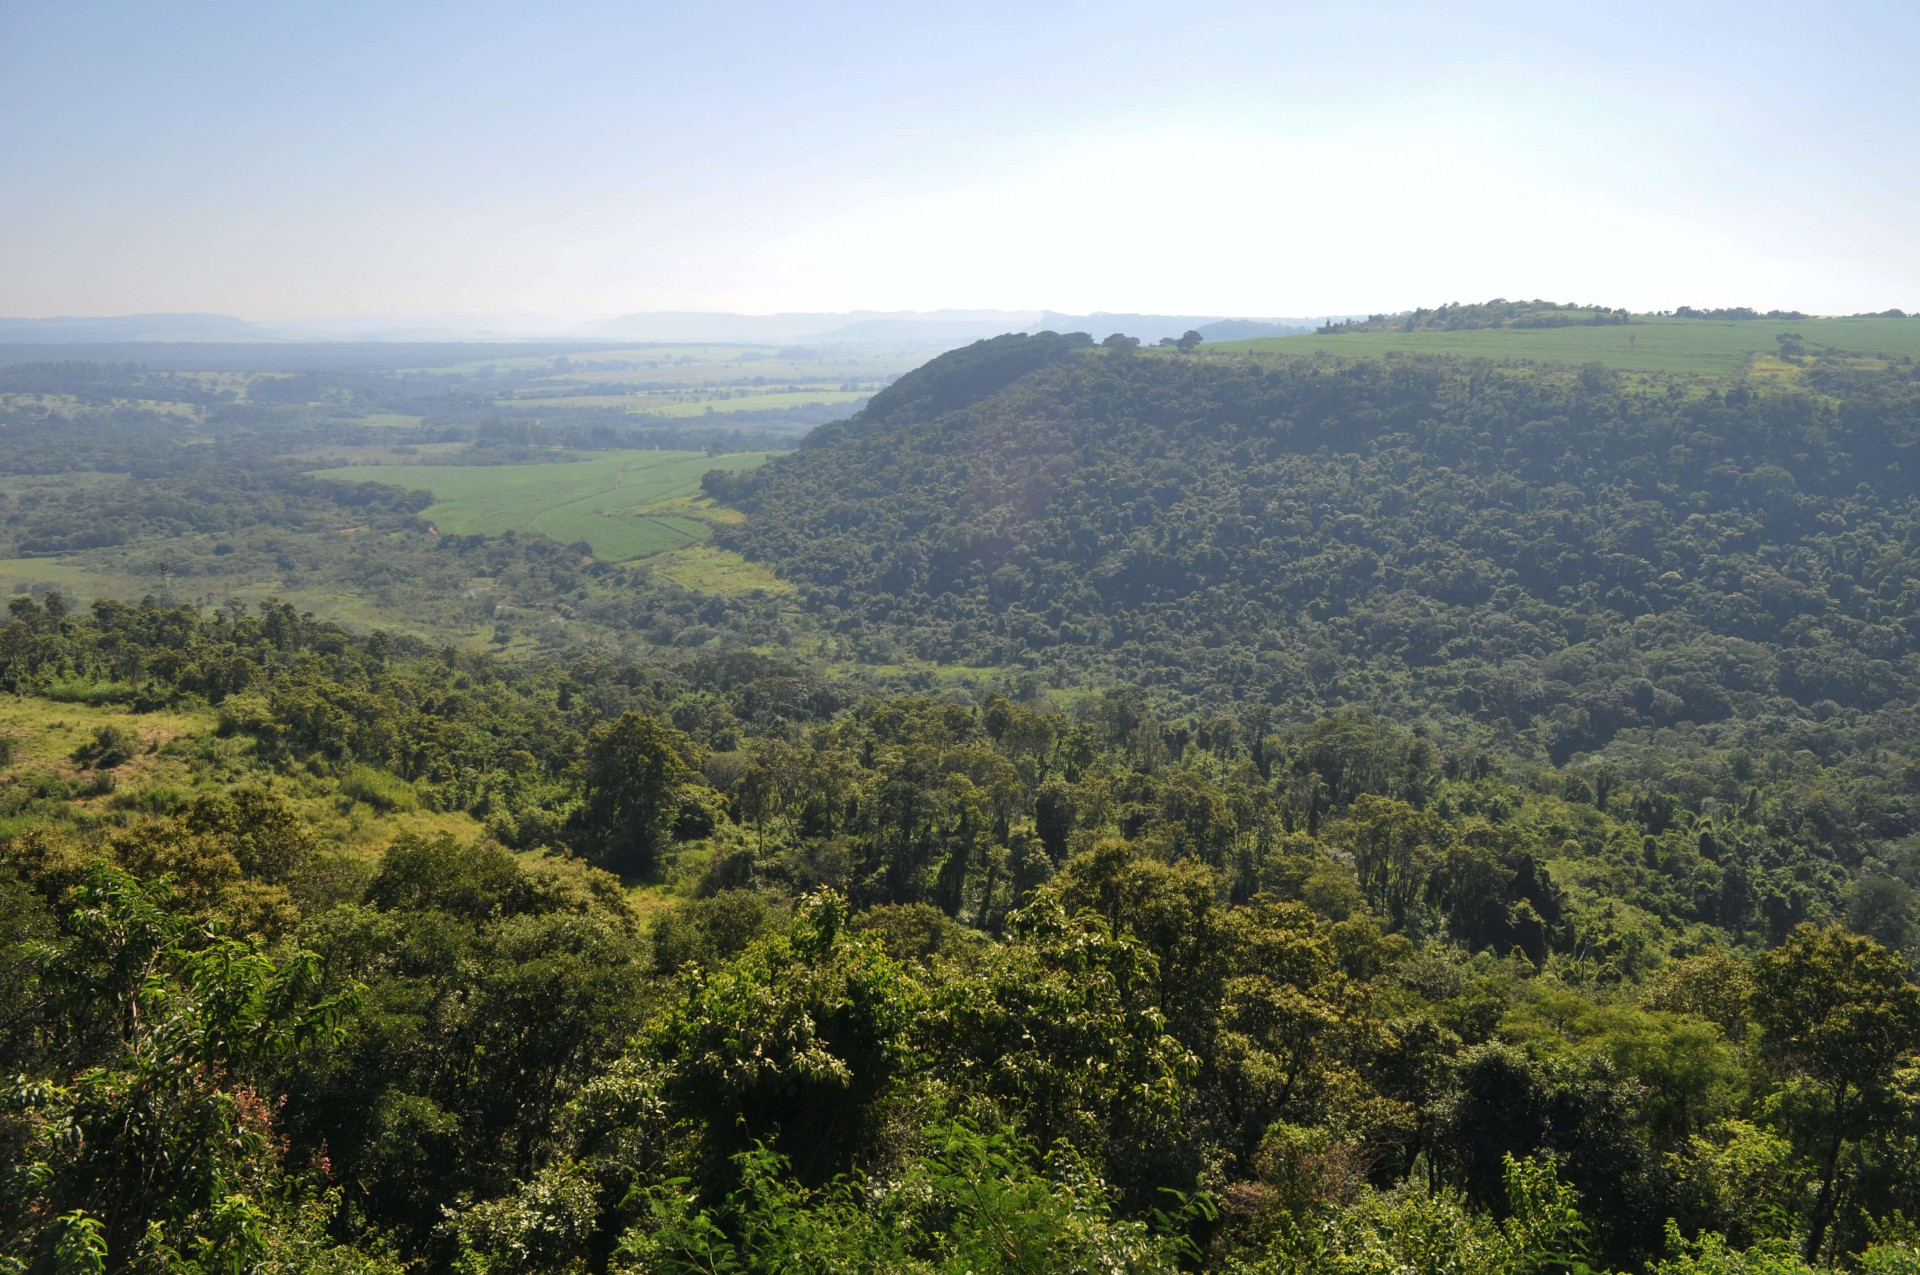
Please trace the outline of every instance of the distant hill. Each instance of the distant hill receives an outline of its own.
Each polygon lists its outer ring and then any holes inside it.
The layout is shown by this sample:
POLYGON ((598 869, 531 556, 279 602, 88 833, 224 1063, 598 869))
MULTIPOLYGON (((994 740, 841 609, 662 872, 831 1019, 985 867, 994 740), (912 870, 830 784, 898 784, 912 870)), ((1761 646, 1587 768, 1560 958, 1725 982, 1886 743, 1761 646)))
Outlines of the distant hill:
POLYGON ((1630 728, 1736 719, 1788 732, 1802 709, 1879 711, 1920 701, 1919 558, 1906 531, 1920 498, 1920 383, 1910 368, 1808 372, 1819 392, 1617 384, 1607 373, 1425 361, 1281 359, 1110 352, 1051 335, 1003 337, 951 353, 902 378, 851 420, 820 427, 795 453, 734 481, 723 494, 751 515, 720 540, 796 582, 823 624, 879 650, 954 663, 1029 669, 1053 684, 1140 681, 1176 702, 1224 704, 1256 698, 1297 713, 1354 701, 1406 719, 1456 719, 1563 761, 1630 728))
POLYGON ((651 342, 727 342, 779 344, 830 342, 962 342, 1004 332, 1022 330, 1043 317, 1043 312, 942 310, 929 312, 797 312, 762 315, 693 311, 639 312, 580 326, 581 334, 651 342))
POLYGON ((1241 340, 1309 331, 1322 320, 1225 318, 1212 316, 1103 313, 1072 315, 1051 311, 939 310, 924 312, 802 312, 761 315, 688 311, 643 312, 585 323, 518 316, 478 317, 446 316, 331 318, 259 323, 221 314, 171 314, 0 320, 0 345, 86 345, 207 342, 234 344, 443 344, 616 343, 734 343, 756 345, 882 344, 936 350, 1010 332, 1097 330, 1098 337, 1119 331, 1150 344, 1197 328, 1208 341, 1241 340))
POLYGON ((0 318, 0 344, 34 343, 45 344, 167 341, 171 342, 194 341, 241 342, 276 339, 270 329, 232 316, 213 314, 152 314, 116 317, 71 317, 36 319, 0 318))
POLYGON ((472 359, 548 358, 624 348, 628 344, 609 340, 527 343, 310 341, 304 342, 185 340, 93 340, 75 338, 59 343, 0 342, 0 366, 42 363, 135 363, 155 372, 227 371, 248 372, 387 372, 426 367, 441 367, 472 359))
POLYGON ((1052 311, 982 311, 940 310, 927 312, 794 313, 755 315, 701 312, 645 312, 589 325, 582 331, 629 340, 776 343, 874 343, 919 344, 944 347, 1007 333, 1051 331, 1085 331, 1099 338, 1118 331, 1149 344, 1198 329, 1206 340, 1237 340, 1310 331, 1321 319, 1251 319, 1214 316, 1098 312, 1078 315, 1052 311))
POLYGON ((1290 335, 1312 330, 1312 321, 1227 319, 1199 325, 1197 329, 1206 342, 1223 342, 1290 335))

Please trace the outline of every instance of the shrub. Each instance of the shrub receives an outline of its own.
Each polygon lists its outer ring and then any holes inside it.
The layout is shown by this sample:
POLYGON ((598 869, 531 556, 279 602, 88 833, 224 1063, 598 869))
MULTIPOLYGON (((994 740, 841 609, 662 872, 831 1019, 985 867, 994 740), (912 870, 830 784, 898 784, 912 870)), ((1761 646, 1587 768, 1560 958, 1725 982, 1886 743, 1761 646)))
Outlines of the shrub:
POLYGON ((97 683, 84 679, 72 679, 50 685, 45 692, 47 697, 57 702, 83 704, 95 707, 131 703, 137 694, 132 686, 118 682, 97 683))
POLYGON ((418 795, 411 785, 398 777, 365 765, 355 765, 339 780, 339 789, 342 795, 354 801, 362 802, 384 813, 415 810, 419 804, 418 795))
POLYGON ((140 741, 134 733, 116 724, 108 723, 95 728, 90 739, 72 754, 73 760, 100 770, 109 770, 129 760, 139 751, 140 741))

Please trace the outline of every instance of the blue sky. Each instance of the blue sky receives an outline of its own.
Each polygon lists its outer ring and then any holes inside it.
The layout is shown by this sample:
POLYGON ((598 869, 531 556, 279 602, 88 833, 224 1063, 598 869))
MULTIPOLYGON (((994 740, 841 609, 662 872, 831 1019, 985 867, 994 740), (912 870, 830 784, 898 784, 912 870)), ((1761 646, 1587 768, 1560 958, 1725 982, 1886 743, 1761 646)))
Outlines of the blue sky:
POLYGON ((0 3, 0 315, 215 311, 266 320, 328 315, 536 314, 584 318, 646 309, 815 310, 974 307, 1287 315, 1373 311, 1505 294, 1633 305, 1748 304, 1839 312, 1920 305, 1920 5, 828 4, 0 3))

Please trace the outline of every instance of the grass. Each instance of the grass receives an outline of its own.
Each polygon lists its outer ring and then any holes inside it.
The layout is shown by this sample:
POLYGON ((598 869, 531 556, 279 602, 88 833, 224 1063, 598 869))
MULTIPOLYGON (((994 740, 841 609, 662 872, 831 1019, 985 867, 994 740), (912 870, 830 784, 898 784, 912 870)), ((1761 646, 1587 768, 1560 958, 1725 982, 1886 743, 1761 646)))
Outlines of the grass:
POLYGON ((1772 320, 1721 321, 1648 317, 1623 326, 1485 330, 1448 332, 1311 334, 1206 345, 1208 353, 1332 354, 1368 357, 1385 353, 1441 354, 1579 365, 1595 361, 1621 370, 1722 375, 1742 369, 1757 357, 1778 351, 1777 335, 1790 332, 1802 336, 1810 355, 1831 351, 1892 358, 1920 358, 1920 320, 1819 318, 1798 321, 1772 320))
MULTIPOLYGON (((482 833, 481 824, 467 813, 423 809, 410 785, 390 774, 358 766, 337 779, 299 773, 289 776, 258 768, 246 739, 214 739, 219 714, 211 709, 135 714, 122 707, 66 703, 30 696, 0 696, 0 733, 11 745, 12 761, 0 771, 0 792, 16 803, 25 792, 63 791, 69 817, 86 826, 127 822, 128 812, 171 807, 205 789, 243 780, 268 784, 287 800, 324 843, 360 856, 380 853, 403 830, 430 837, 445 832, 470 841, 482 833), (137 740, 135 754, 109 771, 112 785, 93 792, 87 783, 96 773, 72 756, 102 726, 118 727, 137 740)), ((19 827, 63 815, 41 806, 5 822, 19 827)))
POLYGON ((216 717, 211 711, 187 712, 161 711, 136 715, 123 707, 64 702, 38 697, 0 697, 0 733, 12 743, 12 773, 25 768, 54 772, 70 779, 85 769, 71 756, 99 727, 113 725, 127 730, 141 741, 142 752, 114 769, 120 783, 185 779, 186 763, 145 749, 159 746, 192 732, 213 729, 216 717))
MULTIPOLYGON (((217 598, 233 597, 257 605, 270 597, 324 621, 336 622, 363 631, 380 628, 437 641, 477 639, 490 625, 424 623, 418 615, 382 608, 367 595, 347 589, 290 585, 276 574, 264 579, 222 579, 217 598)), ((164 597, 156 577, 134 575, 79 558, 0 559, 0 594, 23 592, 34 586, 54 586, 73 604, 84 605, 99 597, 133 601, 147 596, 164 597)), ((177 580, 170 594, 175 604, 215 601, 199 594, 207 585, 201 579, 177 580)))
POLYGON ((335 466, 360 465, 390 465, 399 466, 449 458, 472 451, 472 444, 464 442, 413 444, 330 444, 309 448, 287 454, 292 458, 335 466))
POLYGON ((710 469, 746 469, 764 462, 767 453, 745 453, 713 457, 697 452, 624 449, 587 461, 524 465, 476 466, 367 466, 315 471, 313 476, 355 482, 372 481, 432 491, 436 502, 424 513, 442 533, 499 535, 509 531, 541 533, 563 543, 586 541, 595 557, 617 561, 680 548, 705 539, 711 534, 707 522, 686 514, 658 512, 653 505, 698 494, 700 477, 710 469))
MULTIPOLYGON (((82 405, 77 397, 64 394, 0 394, 0 408, 16 409, 41 407, 62 415, 71 415, 81 409, 82 405)), ((109 401, 113 407, 129 407, 188 418, 197 421, 201 418, 202 409, 196 405, 168 399, 114 397, 109 401)))
POLYGON ((873 389, 927 361, 925 349, 864 348, 857 354, 844 347, 807 348, 798 352, 782 346, 715 345, 655 343, 571 354, 564 369, 557 367, 555 355, 465 360, 431 370, 455 374, 520 373, 502 392, 538 394, 541 388, 615 383, 683 389, 696 386, 779 389, 791 383, 834 390, 849 380, 873 389))
POLYGON ((851 403, 870 397, 870 391, 809 390, 794 392, 785 391, 744 395, 727 399, 653 404, 643 400, 646 405, 640 409, 648 413, 672 417, 683 417, 755 410, 775 410, 813 404, 836 404, 851 403))
POLYGON ((758 592, 779 596, 796 593, 793 583, 781 579, 760 565, 749 562, 736 553, 702 543, 661 555, 652 565, 655 574, 691 591, 708 595, 743 596, 758 592))
MULTIPOLYGON (((684 360, 701 362, 740 359, 746 352, 760 348, 735 344, 718 345, 634 343, 617 345, 612 348, 567 353, 563 356, 576 368, 601 361, 684 360)), ((472 375, 490 369, 498 371, 535 370, 551 367, 563 355, 557 353, 503 358, 479 358, 408 370, 450 372, 472 375)))
POLYGON ((36 585, 52 585, 72 599, 88 599, 102 597, 137 599, 150 593, 157 596, 160 592, 157 579, 110 571, 95 571, 69 558, 25 558, 21 559, 0 559, 0 592, 17 593, 36 585))
MULTIPOLYGON (((156 576, 136 575, 71 557, 57 558, 0 559, 0 593, 19 593, 35 586, 55 586, 71 603, 84 604, 100 597, 132 601, 149 596, 165 598, 156 576)), ((320 588, 289 587, 276 576, 270 579, 222 581, 220 595, 257 603, 271 597, 324 619, 364 629, 381 627, 437 639, 445 635, 411 622, 407 616, 384 613, 363 595, 320 588)), ((203 580, 177 580, 170 594, 175 604, 193 602, 203 580)))

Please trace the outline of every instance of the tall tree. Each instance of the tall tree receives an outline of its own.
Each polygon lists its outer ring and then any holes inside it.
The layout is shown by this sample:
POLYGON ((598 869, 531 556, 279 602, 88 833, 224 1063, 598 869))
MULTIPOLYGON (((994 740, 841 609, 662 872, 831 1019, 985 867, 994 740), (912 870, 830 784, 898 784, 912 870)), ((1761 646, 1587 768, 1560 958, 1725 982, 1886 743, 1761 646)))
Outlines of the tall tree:
POLYGON ((1844 1142, 1864 1131, 1872 1101, 1889 1083, 1902 1060, 1920 1046, 1920 988, 1908 983, 1903 961, 1870 939, 1835 927, 1821 929, 1802 924, 1781 947, 1759 959, 1754 976, 1754 1017, 1765 1033, 1763 1047, 1776 1059, 1800 1072, 1824 1090, 1830 1109, 1830 1127, 1822 1180, 1804 1250, 1810 1262, 1818 1256, 1834 1217, 1836 1179, 1844 1142))
POLYGON ((647 715, 629 711, 615 721, 595 728, 588 737, 583 764, 586 801, 579 818, 587 849, 609 869, 629 875, 650 871, 670 832, 678 787, 696 773, 700 748, 683 733, 647 715))

